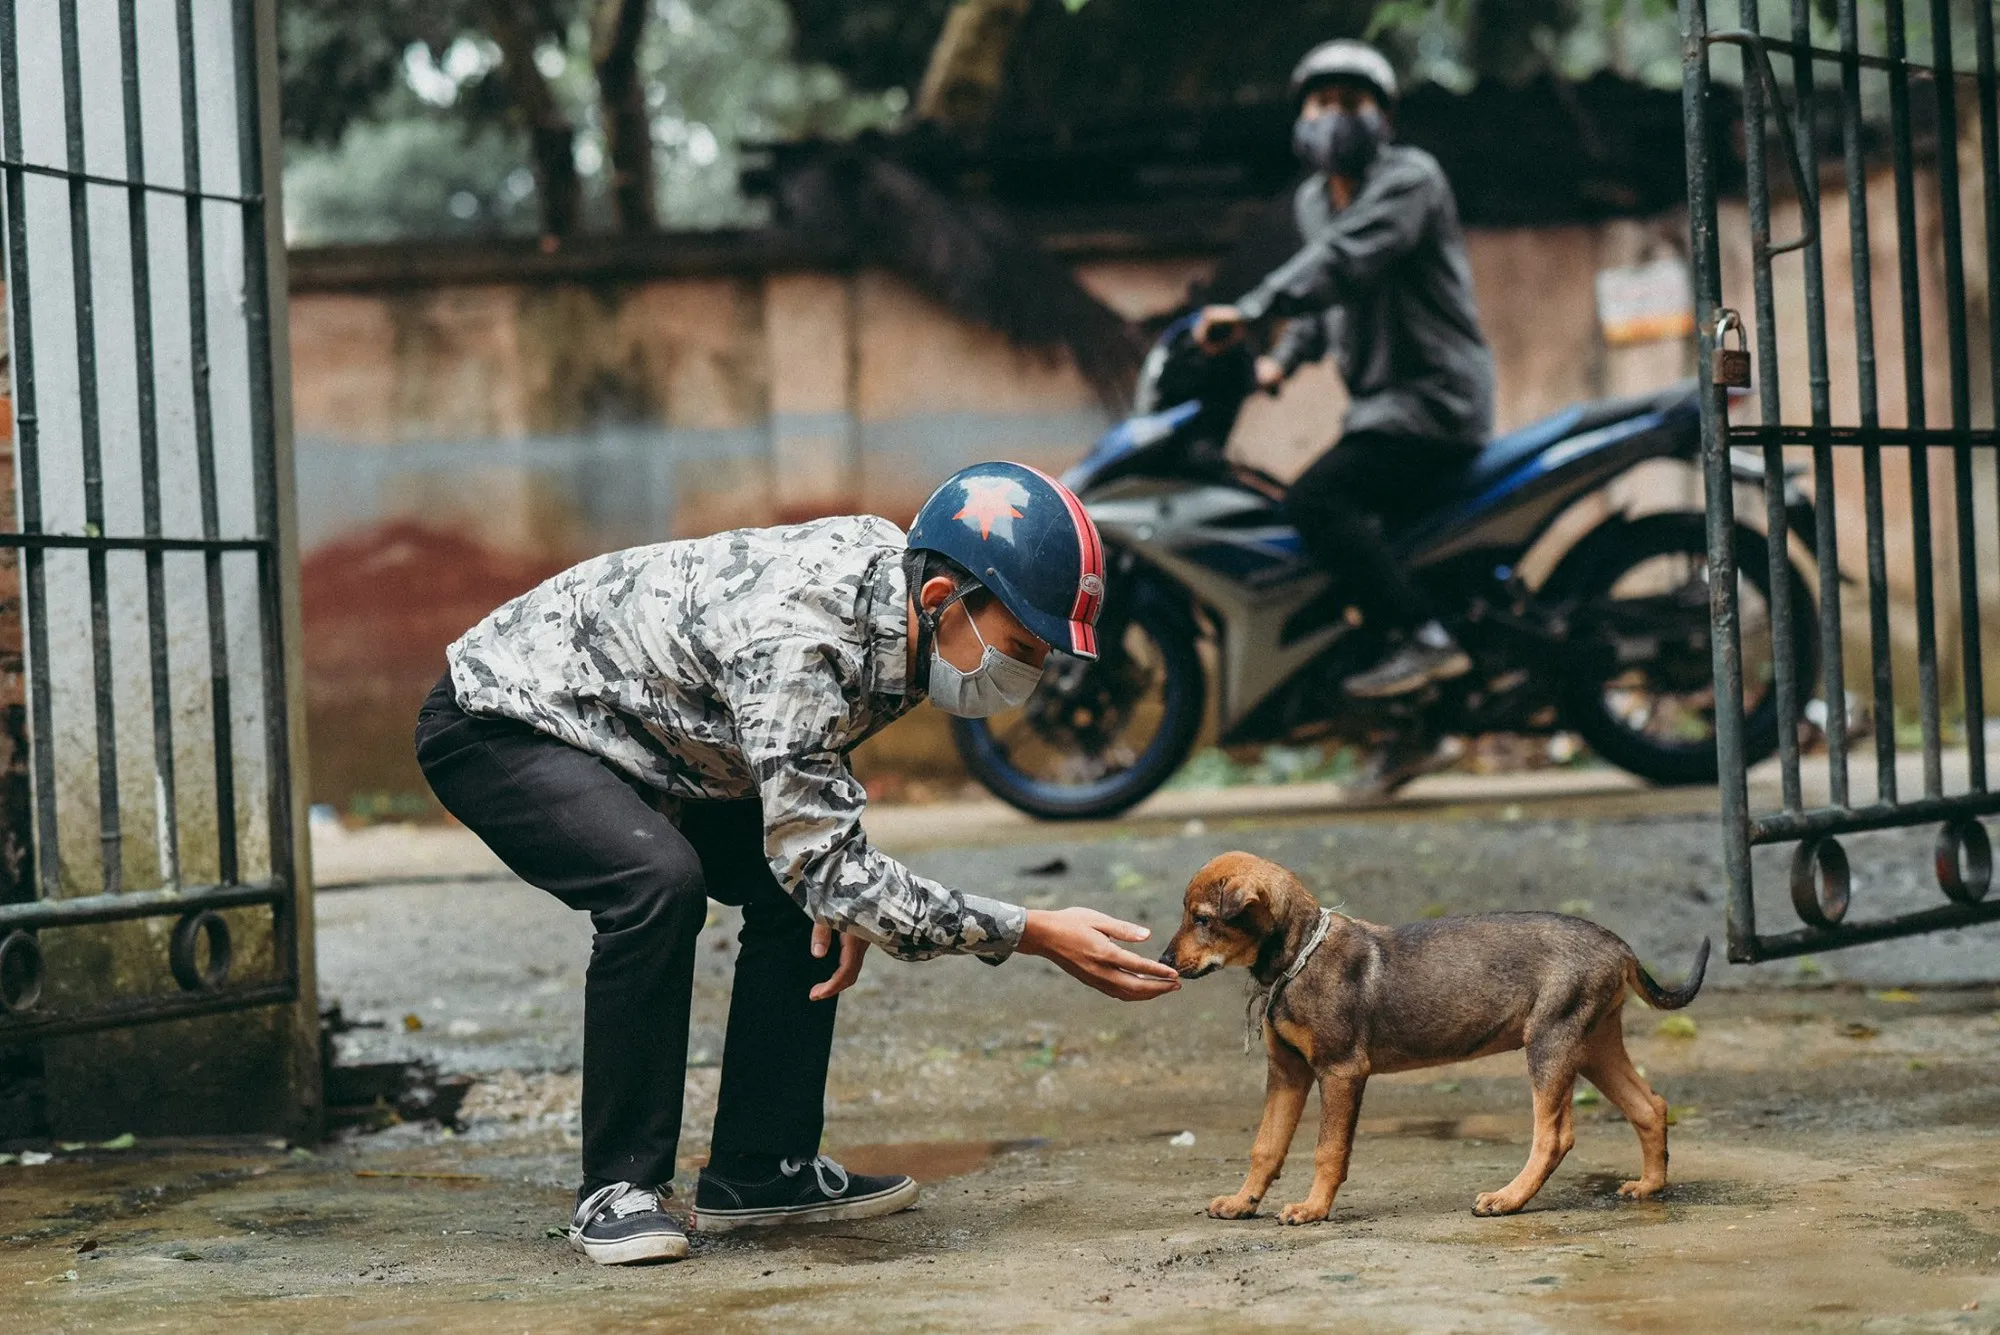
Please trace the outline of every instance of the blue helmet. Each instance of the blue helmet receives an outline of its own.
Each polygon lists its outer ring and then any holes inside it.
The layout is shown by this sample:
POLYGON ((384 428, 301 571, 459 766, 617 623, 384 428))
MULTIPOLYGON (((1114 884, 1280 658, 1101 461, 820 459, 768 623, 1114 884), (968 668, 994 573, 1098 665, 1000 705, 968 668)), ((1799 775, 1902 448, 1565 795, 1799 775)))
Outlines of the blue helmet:
POLYGON ((1008 461, 975 464, 952 475, 921 508, 907 535, 910 550, 934 552, 958 564, 995 595, 1027 630, 1055 649, 1087 660, 1097 658, 1095 623, 1104 598, 1104 554, 1098 531, 1078 498, 1062 484, 1038 470, 1008 461))

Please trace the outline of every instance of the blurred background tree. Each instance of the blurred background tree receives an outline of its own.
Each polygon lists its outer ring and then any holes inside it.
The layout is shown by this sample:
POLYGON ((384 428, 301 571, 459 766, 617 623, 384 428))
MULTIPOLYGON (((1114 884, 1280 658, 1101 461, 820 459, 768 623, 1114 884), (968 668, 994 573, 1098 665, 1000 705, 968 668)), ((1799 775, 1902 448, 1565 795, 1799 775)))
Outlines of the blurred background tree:
POLYGON ((424 0, 285 0, 281 27, 290 224, 299 243, 484 235, 544 235, 755 225, 762 215, 737 184, 747 145, 810 136, 833 138, 927 122, 942 132, 975 139, 995 127, 1117 121, 1284 99, 1286 74, 1306 45, 1330 36, 1368 36, 1382 43, 1410 78, 1463 90, 1481 77, 1580 79, 1603 68, 1662 87, 1679 78, 1673 0, 925 0, 424 0))

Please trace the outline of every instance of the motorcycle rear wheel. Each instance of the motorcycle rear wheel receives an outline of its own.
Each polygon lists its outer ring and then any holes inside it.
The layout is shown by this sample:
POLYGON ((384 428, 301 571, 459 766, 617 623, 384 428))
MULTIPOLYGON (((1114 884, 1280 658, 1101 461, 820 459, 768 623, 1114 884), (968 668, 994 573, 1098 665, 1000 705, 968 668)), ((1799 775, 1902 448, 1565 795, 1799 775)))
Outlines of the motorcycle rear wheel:
POLYGON ((1139 597, 1114 645, 1110 636, 1101 637, 1101 658, 1094 663, 1053 663, 1026 707, 987 719, 953 719, 954 742, 968 771, 996 796, 1028 814, 1047 820, 1107 818, 1125 811, 1153 793, 1185 762, 1198 736, 1206 706, 1206 681, 1196 644, 1196 634, 1185 613, 1163 597, 1139 597), (1123 736, 1126 722, 1137 722, 1147 734, 1137 745, 1123 736))
MULTIPOLYGON (((1631 618, 1636 602, 1653 601, 1675 625, 1699 632, 1684 643, 1660 644, 1653 660, 1613 663, 1575 674, 1563 684, 1562 719, 1604 760, 1662 786, 1714 783, 1718 776, 1707 603, 1706 528, 1703 515, 1676 512, 1650 515, 1585 538, 1563 561, 1543 591, 1544 598, 1575 601, 1572 634, 1586 645, 1620 609, 1631 618)), ((1762 534, 1739 524, 1735 535, 1745 703, 1744 764, 1752 766, 1774 753, 1779 742, 1768 544, 1762 534)), ((1814 598, 1798 568, 1787 563, 1795 677, 1802 703, 1818 679, 1818 630, 1814 598)))

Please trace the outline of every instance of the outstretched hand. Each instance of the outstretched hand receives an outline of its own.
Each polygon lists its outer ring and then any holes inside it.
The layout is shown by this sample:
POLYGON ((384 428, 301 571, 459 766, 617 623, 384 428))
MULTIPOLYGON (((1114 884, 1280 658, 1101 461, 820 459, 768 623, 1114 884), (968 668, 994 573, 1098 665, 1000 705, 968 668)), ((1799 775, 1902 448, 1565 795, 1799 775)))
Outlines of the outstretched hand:
MULTIPOLYGON (((826 1000, 847 989, 857 980, 869 944, 865 939, 849 934, 840 934, 840 962, 831 977, 809 990, 809 999, 813 1001, 826 1000)), ((830 950, 834 934, 833 929, 825 922, 814 922, 811 935, 811 953, 814 958, 824 958, 830 950)))
POLYGON ((1145 941, 1150 935, 1150 929, 1082 906, 1060 910, 1029 910, 1019 949, 1022 953, 1049 958, 1078 981, 1113 998, 1131 1001, 1150 999, 1178 989, 1181 981, 1174 968, 1123 949, 1116 943, 1145 941))

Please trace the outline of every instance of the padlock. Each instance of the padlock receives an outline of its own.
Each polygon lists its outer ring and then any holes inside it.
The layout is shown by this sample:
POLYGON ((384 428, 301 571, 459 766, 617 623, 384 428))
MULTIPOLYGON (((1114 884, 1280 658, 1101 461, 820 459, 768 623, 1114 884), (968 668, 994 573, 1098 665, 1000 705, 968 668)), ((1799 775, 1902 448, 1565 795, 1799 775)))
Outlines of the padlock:
POLYGON ((1747 345, 1747 337, 1739 314, 1731 308, 1723 307, 1717 311, 1713 344, 1711 380, 1715 386, 1726 389, 1749 389, 1752 382, 1752 360, 1747 345), (1732 330, 1738 345, 1733 348, 1725 346, 1725 339, 1732 330))

